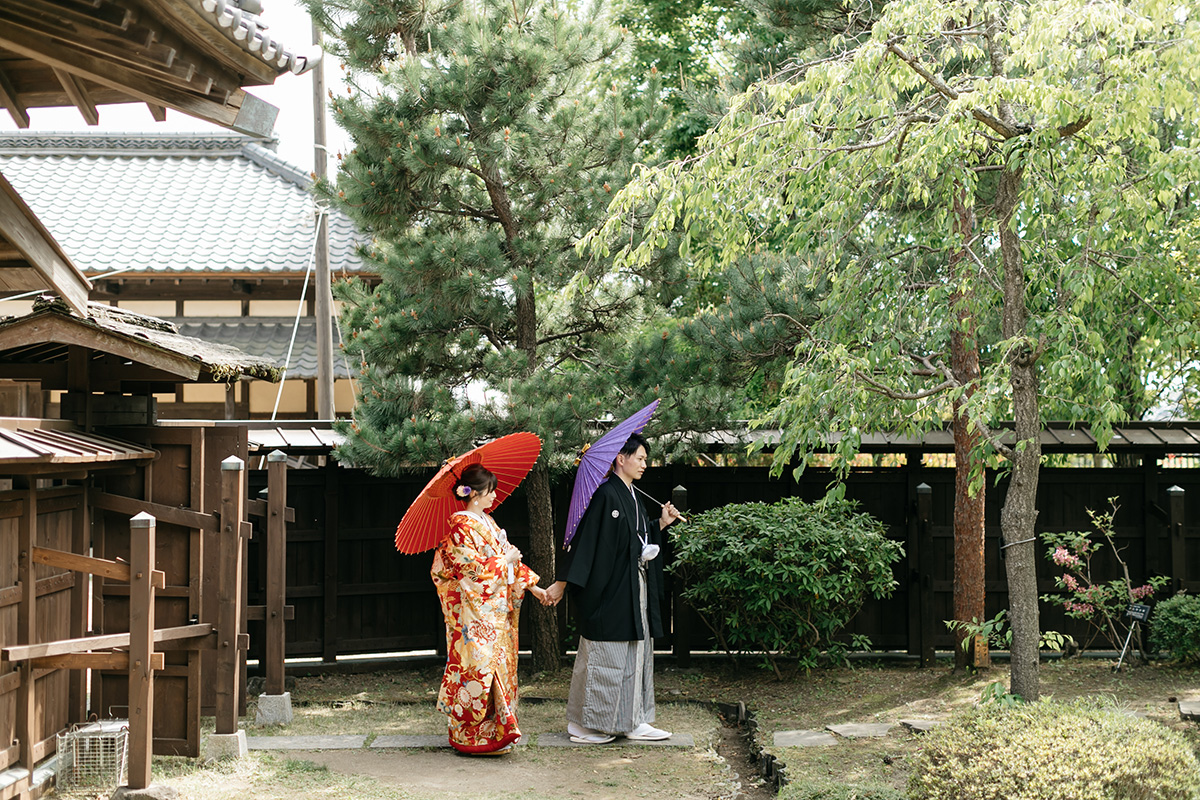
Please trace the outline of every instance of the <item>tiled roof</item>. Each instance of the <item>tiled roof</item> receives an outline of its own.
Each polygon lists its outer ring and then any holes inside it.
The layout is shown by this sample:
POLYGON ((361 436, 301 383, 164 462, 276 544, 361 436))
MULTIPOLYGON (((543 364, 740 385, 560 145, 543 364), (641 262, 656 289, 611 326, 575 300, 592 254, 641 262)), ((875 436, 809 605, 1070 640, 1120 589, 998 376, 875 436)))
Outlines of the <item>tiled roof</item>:
MULTIPOLYGON (((181 335, 217 345, 228 346, 271 362, 280 369, 284 368, 293 329, 294 318, 211 318, 179 317, 169 320, 178 327, 181 335)), ((317 379, 317 348, 315 320, 310 317, 300 319, 290 361, 287 365, 286 379, 317 379)), ((335 331, 333 364, 335 380, 351 377, 351 372, 337 345, 337 335, 335 331)))
MULTIPOLYGON (((117 269, 151 273, 302 274, 311 260, 315 234, 315 200, 309 192, 310 178, 253 138, 232 134, 0 134, 0 169, 75 263, 92 278, 117 269)), ((355 252, 355 244, 365 239, 343 213, 330 209, 330 272, 361 273, 365 267, 355 252)))
POLYGON ((94 434, 77 431, 67 427, 38 427, 40 420, 24 420, 6 419, 0 422, 0 463, 9 468, 19 465, 78 464, 150 460, 157 455, 155 451, 142 446, 94 434))

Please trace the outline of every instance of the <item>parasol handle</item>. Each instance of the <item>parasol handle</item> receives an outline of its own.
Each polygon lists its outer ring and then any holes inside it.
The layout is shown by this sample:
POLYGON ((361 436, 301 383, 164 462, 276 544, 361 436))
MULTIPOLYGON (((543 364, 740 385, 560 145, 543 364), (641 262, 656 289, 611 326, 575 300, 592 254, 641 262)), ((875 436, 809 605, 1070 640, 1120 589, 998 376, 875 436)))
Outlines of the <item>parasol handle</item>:
MULTIPOLYGON (((631 486, 644 497, 661 506, 666 505, 654 498, 635 485, 631 486)), ((679 521, 683 522, 687 522, 687 519, 681 514, 679 517, 679 521)))

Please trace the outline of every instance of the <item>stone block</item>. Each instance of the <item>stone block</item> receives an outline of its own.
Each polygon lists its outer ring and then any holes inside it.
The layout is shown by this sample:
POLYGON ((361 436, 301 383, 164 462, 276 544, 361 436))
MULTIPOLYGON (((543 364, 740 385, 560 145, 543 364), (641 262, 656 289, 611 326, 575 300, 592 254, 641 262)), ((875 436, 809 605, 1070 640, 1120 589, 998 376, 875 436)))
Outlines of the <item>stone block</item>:
POLYGON ((258 697, 255 724, 260 725, 287 725, 292 722, 293 716, 290 691, 279 695, 260 694, 258 697))
POLYGON ((826 731, 814 730, 794 730, 792 731, 779 731, 774 733, 773 742, 776 747, 812 747, 837 745, 837 738, 826 731))
POLYGON ((357 749, 363 748, 366 740, 366 735, 309 735, 305 736, 260 736, 248 737, 248 748, 255 750, 324 750, 357 749))
POLYGON ((229 758, 241 758, 246 756, 248 751, 247 742, 245 731, 240 730, 232 734, 212 734, 205 740, 204 756, 206 760, 221 760, 229 758))
POLYGON ((848 724, 830 725, 826 726, 827 730, 845 738, 878 738, 885 737, 894 725, 893 723, 850 723, 848 724))

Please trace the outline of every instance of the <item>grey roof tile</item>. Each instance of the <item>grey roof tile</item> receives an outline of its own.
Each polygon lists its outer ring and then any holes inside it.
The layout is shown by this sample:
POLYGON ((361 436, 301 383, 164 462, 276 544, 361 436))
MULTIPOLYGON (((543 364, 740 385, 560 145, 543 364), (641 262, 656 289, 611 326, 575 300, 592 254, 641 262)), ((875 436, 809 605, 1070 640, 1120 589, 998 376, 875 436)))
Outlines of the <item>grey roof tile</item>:
MULTIPOLYGON (((168 320, 179 328, 179 334, 217 345, 229 346, 269 361, 279 368, 287 367, 286 379, 315 379, 317 375, 317 356, 316 323, 312 317, 301 317, 290 361, 287 358, 295 318, 235 317, 178 317, 168 320)), ((334 379, 345 379, 351 376, 350 366, 338 347, 338 336, 335 330, 334 339, 334 379)))
MULTIPOLYGON (((0 169, 76 263, 89 275, 124 269, 158 273, 303 273, 311 258, 315 229, 315 207, 308 177, 252 138, 234 134, 41 134, 15 133, 0 135, 0 169)), ((330 211, 330 267, 333 272, 369 273, 354 249, 366 239, 346 216, 335 209, 330 211)))

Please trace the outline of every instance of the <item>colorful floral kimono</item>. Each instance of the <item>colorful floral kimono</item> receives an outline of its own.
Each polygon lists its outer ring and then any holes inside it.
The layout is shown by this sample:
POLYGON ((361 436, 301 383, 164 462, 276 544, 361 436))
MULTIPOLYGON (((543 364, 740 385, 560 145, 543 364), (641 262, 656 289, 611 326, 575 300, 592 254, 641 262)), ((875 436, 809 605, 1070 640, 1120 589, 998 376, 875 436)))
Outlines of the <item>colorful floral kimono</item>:
POLYGON ((430 572, 437 589, 447 629, 447 663, 436 707, 449 717, 449 743, 458 750, 469 753, 485 753, 503 749, 521 736, 516 719, 517 694, 518 612, 526 588, 537 584, 539 577, 522 563, 510 570, 504 560, 506 537, 490 516, 463 511, 450 516, 450 532, 437 549, 430 572))

